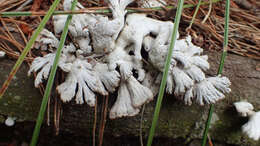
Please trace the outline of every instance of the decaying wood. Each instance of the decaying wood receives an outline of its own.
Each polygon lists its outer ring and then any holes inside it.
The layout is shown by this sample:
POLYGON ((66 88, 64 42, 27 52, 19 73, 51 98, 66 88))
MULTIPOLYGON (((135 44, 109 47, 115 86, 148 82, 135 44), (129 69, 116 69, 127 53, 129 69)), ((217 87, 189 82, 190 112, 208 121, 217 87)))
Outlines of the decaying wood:
MULTIPOLYGON (((230 78, 231 82, 232 93, 224 100, 219 102, 216 106, 216 111, 214 114, 213 123, 210 132, 211 137, 213 141, 215 140, 231 144, 241 144, 253 146, 259 145, 259 143, 250 141, 240 132, 240 128, 245 120, 240 118, 232 106, 233 102, 246 99, 253 104, 256 110, 260 110, 260 73, 255 68, 259 61, 253 60, 248 58, 230 54, 225 62, 224 75, 230 78)), ((156 133, 156 137, 181 138, 185 138, 196 139, 201 138, 205 121, 207 117, 208 106, 197 106, 199 105, 185 106, 181 101, 175 100, 173 97, 167 96, 164 99, 156 133)), ((26 65, 23 65, 22 69, 17 75, 17 79, 13 82, 4 98, 0 102, 0 115, 13 115, 18 117, 18 121, 30 121, 36 119, 42 96, 40 94, 36 89, 33 89, 33 79, 28 79, 26 76, 27 69, 26 65), (29 104, 33 109, 27 109, 29 104), (19 96, 20 101, 14 100, 19 96), (27 111, 25 112, 18 112, 20 111, 27 111)), ((87 104, 80 105, 70 102, 70 103, 62 105, 62 115, 60 123, 60 130, 61 134, 66 133, 70 133, 85 137, 92 137, 92 133, 94 117, 94 108, 90 108, 87 104)), ((107 123, 104 132, 104 136, 108 135, 117 137, 130 135, 135 136, 139 136, 140 114, 134 117, 111 120, 107 119, 107 123)), ((148 135, 155 105, 155 101, 147 104, 144 112, 142 129, 144 138, 148 135)), ((220 57, 220 52, 207 52, 209 55, 209 60, 211 67, 210 71, 206 74, 215 75, 218 68, 220 57)), ((0 63, 0 76, 4 76, 7 75, 12 66, 12 61, 4 59, 0 63)), ((102 116, 101 109, 102 97, 98 97, 97 125, 99 125, 101 114, 102 116)), ((115 100, 116 96, 114 95, 109 95, 109 110, 115 100)))

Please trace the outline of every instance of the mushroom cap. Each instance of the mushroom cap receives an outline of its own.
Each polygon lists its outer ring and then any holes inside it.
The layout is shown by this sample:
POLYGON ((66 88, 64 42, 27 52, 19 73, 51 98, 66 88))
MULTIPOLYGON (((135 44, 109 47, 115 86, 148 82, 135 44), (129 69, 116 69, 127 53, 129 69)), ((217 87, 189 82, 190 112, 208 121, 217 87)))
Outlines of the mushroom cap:
POLYGON ((237 102, 233 103, 233 104, 235 107, 238 113, 242 115, 241 116, 245 117, 249 116, 249 115, 254 109, 253 105, 250 103, 246 101, 241 101, 237 102))
POLYGON ((152 91, 148 88, 139 83, 133 76, 129 76, 131 77, 127 80, 127 87, 130 93, 132 104, 133 106, 137 108, 141 106, 145 103, 147 103, 153 99, 153 95, 152 91))
POLYGON ((3 58, 4 57, 6 53, 2 51, 0 51, 0 58, 3 58))
POLYGON ((219 100, 224 98, 225 97, 224 94, 217 90, 211 82, 206 78, 206 79, 199 83, 195 84, 194 89, 193 87, 194 96, 196 96, 196 100, 200 105, 204 105, 204 103, 210 104, 214 104, 215 103, 219 100))
POLYGON ((14 117, 9 117, 9 115, 5 121, 5 125, 9 127, 13 126, 15 123, 16 118, 14 117))
POLYGON ((118 92, 117 100, 116 101, 112 107, 109 115, 110 119, 121 118, 121 117, 130 116, 134 116, 140 112, 139 108, 135 108, 132 104, 132 103, 129 91, 125 82, 121 82, 118 92))

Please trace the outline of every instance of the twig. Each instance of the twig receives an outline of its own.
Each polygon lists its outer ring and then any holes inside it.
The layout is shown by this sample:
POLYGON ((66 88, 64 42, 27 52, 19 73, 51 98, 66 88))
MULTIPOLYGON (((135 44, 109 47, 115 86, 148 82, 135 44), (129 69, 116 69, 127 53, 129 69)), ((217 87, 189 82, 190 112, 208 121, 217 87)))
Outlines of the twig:
POLYGON ((16 11, 20 11, 21 10, 26 6, 32 2, 34 0, 28 0, 25 2, 20 6, 16 9, 16 11))
POLYGON ((97 101, 97 97, 96 100, 95 106, 94 109, 95 107, 94 112, 94 121, 92 134, 93 138, 92 137, 93 141, 93 146, 95 146, 96 141, 95 143, 95 141, 96 137, 95 139, 96 135, 96 131, 97 119, 97 106, 98 102, 97 101))
POLYGON ((60 130, 60 124, 61 110, 61 103, 60 99, 56 97, 58 100, 58 105, 57 118, 57 126, 56 133, 54 134, 58 135, 60 130))
POLYGON ((99 132, 99 146, 102 146, 103 142, 103 138, 106 121, 107 113, 108 98, 108 96, 105 96, 105 101, 103 100, 102 108, 102 112, 103 114, 101 120, 99 132))
POLYGON ((209 146, 213 146, 213 143, 209 134, 208 134, 209 146))
POLYGON ((209 17, 212 10, 212 0, 208 0, 210 1, 209 9, 207 14, 204 19, 203 18, 202 24, 205 23, 208 18, 209 17))
POLYGON ((25 0, 21 0, 16 3, 11 5, 10 6, 3 9, 0 11, 6 11, 19 5, 23 3, 25 0))
POLYGON ((28 25, 26 22, 18 20, 16 20, 12 18, 0 18, 3 20, 7 22, 13 22, 21 24, 28 25))
POLYGON ((143 143, 142 130, 143 126, 142 128, 143 123, 143 119, 145 108, 146 103, 145 105, 144 103, 142 110, 140 122, 139 136, 140 138, 140 146, 144 146, 143 143))

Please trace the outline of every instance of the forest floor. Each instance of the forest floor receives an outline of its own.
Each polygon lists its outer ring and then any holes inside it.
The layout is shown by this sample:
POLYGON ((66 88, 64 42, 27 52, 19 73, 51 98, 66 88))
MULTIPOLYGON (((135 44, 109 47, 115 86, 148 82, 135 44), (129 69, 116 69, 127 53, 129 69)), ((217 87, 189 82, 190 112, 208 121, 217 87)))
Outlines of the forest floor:
MULTIPOLYGON (((247 57, 256 60, 260 60, 260 0, 231 0, 229 35, 229 45, 228 51, 231 53, 247 57)), ((187 29, 194 13, 196 7, 186 8, 183 11, 180 26, 180 32, 181 36, 185 36, 188 34, 192 35, 193 41, 195 44, 207 50, 215 50, 220 51, 223 49, 225 14, 225 1, 223 0, 218 2, 201 6, 199 10, 196 18, 191 28, 187 29)), ((16 60, 30 38, 33 32, 41 21, 43 17, 41 16, 22 16, 20 17, 0 17, 0 51, 4 51, 8 58, 16 60)), ((30 0, 0 0, 0 12, 17 11, 46 12, 54 0, 33 0, 31 3, 30 0)), ((176 9, 167 9, 166 7, 162 10, 152 12, 148 14, 151 17, 162 20, 174 20, 175 13, 176 9)), ((107 5, 104 1, 90 0, 87 1, 83 0, 79 0, 86 8, 93 7, 100 8, 107 7, 107 5)), ((25 60, 28 64, 38 55, 47 53, 43 51, 39 52, 30 51, 25 60)), ((20 132, 24 130, 21 126, 18 130, 6 128, 6 131, 11 131, 10 136, 19 136, 20 132)), ((2 143, 0 139, 0 146, 5 145, 11 146, 17 144, 15 141, 8 141, 14 139, 12 138, 2 143)), ((167 0, 167 5, 177 6, 177 0, 167 0)), ((185 4, 191 4, 195 6, 199 1, 185 0, 185 4)), ((51 19, 46 26, 49 30, 53 30, 53 25, 51 19)), ((255 67, 256 70, 260 72, 260 61, 255 67)), ((129 6, 137 8, 137 4, 134 3, 129 6)), ((62 10, 62 5, 61 3, 57 9, 62 10)), ((1 132, 4 128, 0 125, 1 132)), ((30 125, 32 124, 24 123, 24 125, 30 125)), ((32 126, 28 128, 32 130, 32 126)), ((204 0, 208 2, 211 0, 204 0)), ((31 136, 31 133, 27 134, 31 136)), ((7 135, 6 139, 8 139, 7 135)))

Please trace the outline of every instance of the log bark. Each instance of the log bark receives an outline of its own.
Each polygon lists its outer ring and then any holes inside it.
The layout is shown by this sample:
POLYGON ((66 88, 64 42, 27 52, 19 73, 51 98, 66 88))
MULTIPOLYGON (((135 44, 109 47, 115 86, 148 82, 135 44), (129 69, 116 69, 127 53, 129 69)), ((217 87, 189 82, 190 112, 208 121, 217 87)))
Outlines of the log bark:
MULTIPOLYGON (((260 72, 255 69, 260 62, 246 57, 237 56, 233 54, 229 54, 226 59, 223 75, 229 77, 232 83, 231 87, 233 91, 224 99, 216 104, 210 129, 210 135, 212 140, 229 144, 255 146, 260 145, 260 141, 254 141, 247 138, 247 136, 241 133, 241 127, 248 119, 239 117, 232 105, 233 102, 245 99, 253 104, 256 110, 260 110, 260 72)), ((191 106, 185 106, 183 102, 176 100, 172 95, 166 95, 163 100, 162 107, 155 136, 176 139, 182 138, 188 143, 196 139, 201 139, 205 122, 207 118, 208 110, 209 106, 199 106, 195 104, 191 106)), ((18 121, 35 121, 42 98, 39 91, 33 87, 33 78, 28 78, 27 75, 28 66, 23 65, 17 74, 15 79, 4 96, 0 101, 0 115, 4 116, 8 115, 18 117, 18 121)), ((86 105, 77 105, 73 102, 62 104, 62 113, 60 121, 60 132, 65 133, 69 133, 85 137, 91 137, 94 118, 94 109, 86 105)), ((139 136, 141 114, 134 117, 124 118, 113 120, 107 118, 105 130, 105 135, 114 137, 135 136, 139 136)), ((156 99, 146 105, 143 116, 142 131, 143 136, 147 138, 152 120, 156 99)), ((209 57, 211 68, 206 74, 210 76, 216 75, 220 58, 220 52, 211 51, 206 53, 209 57)), ((5 80, 14 62, 7 59, 0 59, 0 77, 1 75, 0 85, 5 80)), ((97 128, 98 130, 101 114, 102 104, 104 97, 98 97, 97 128)), ((115 95, 109 96, 109 109, 115 100, 115 95)), ((5 119, 0 117, 0 123, 5 119)))

